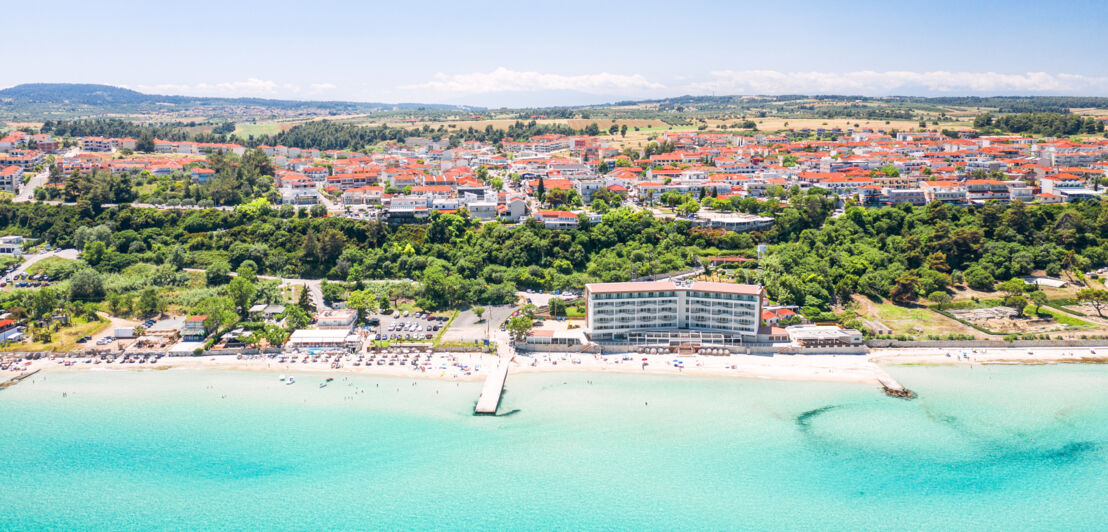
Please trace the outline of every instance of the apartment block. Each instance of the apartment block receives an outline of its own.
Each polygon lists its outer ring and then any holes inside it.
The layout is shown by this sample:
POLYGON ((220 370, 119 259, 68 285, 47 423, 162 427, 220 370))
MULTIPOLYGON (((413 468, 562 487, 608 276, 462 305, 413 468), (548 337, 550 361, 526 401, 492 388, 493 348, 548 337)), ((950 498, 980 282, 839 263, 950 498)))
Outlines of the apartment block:
POLYGON ((701 282, 647 281, 648 282, 594 283, 586 285, 587 317, 585 333, 592 342, 626 342, 634 344, 668 344, 673 342, 698 341, 731 345, 754 341, 759 330, 764 289, 758 285, 701 282))

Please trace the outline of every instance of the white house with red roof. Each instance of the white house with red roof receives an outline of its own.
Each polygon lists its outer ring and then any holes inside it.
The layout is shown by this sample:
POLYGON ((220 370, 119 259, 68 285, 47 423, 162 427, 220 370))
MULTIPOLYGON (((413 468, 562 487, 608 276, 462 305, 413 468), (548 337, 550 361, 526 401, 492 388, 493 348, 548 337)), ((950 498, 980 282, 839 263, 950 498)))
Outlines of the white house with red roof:
POLYGON ((1069 173, 1058 173, 1045 176, 1040 180, 1041 188, 1043 194, 1050 194, 1063 197, 1068 201, 1099 195, 1100 193, 1087 188, 1085 179, 1069 173))
POLYGON ((534 214, 534 218, 538 221, 544 224, 547 228, 554 229, 572 229, 577 228, 579 223, 577 214, 568 211, 558 210, 539 210, 534 214))
POLYGON ((0 191, 17 194, 23 183, 22 177, 24 173, 22 167, 15 165, 11 165, 4 167, 0 167, 0 191))

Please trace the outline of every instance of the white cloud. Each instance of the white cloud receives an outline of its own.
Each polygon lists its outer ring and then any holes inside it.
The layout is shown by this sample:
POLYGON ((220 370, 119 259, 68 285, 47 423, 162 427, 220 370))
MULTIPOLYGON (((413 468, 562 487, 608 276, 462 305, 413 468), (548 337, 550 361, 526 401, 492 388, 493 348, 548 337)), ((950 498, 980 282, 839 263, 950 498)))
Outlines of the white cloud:
POLYGON ((336 89, 337 87, 336 85, 329 83, 313 83, 308 87, 313 91, 323 91, 336 89))
POLYGON ((295 92, 299 92, 299 87, 289 84, 281 85, 272 81, 253 78, 242 81, 211 83, 138 85, 138 90, 151 93, 196 96, 234 97, 247 97, 276 96, 281 90, 295 92))
POLYGON ((1053 74, 1042 72, 1031 72, 1019 74, 1007 74, 992 72, 963 72, 861 71, 841 73, 829 72, 783 72, 768 70, 722 70, 711 72, 711 79, 687 85, 687 89, 693 93, 740 94, 782 94, 786 93, 805 94, 903 94, 925 92, 958 94, 970 92, 1003 93, 1065 93, 1102 94, 1108 92, 1108 77, 1098 77, 1073 74, 1053 74))
POLYGON ((402 86, 401 89, 429 90, 455 94, 475 94, 499 92, 520 92, 562 90, 599 94, 664 88, 664 86, 650 81, 638 74, 630 75, 614 74, 605 72, 593 74, 573 75, 547 74, 536 72, 522 72, 500 67, 491 72, 448 75, 441 73, 435 75, 433 80, 418 84, 402 86))

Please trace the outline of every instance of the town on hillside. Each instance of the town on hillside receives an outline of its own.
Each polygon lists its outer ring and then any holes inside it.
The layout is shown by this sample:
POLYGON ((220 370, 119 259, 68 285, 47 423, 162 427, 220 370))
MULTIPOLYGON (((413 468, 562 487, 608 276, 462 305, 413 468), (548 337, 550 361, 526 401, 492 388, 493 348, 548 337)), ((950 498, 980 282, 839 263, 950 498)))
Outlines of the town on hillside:
MULTIPOLYGON (((131 351, 143 357, 167 354, 279 352, 293 358, 314 349, 359 353, 399 345, 491 348, 510 340, 518 349, 615 351, 661 349, 718 351, 864 349, 863 340, 928 338, 997 339, 1057 332, 1068 338, 1108 330, 1108 322, 1050 313, 1038 287, 1087 311, 1108 301, 1108 292, 1059 280, 1058 273, 1081 267, 1080 260, 1047 258, 1007 274, 1026 278, 987 309, 944 309, 950 290, 994 290, 993 272, 952 271, 953 250, 908 273, 875 282, 858 272, 849 285, 811 278, 791 282, 761 261, 768 249, 851 209, 926 206, 1048 205, 1098 201, 1108 180, 1108 139, 1094 135, 1059 137, 876 126, 782 130, 773 133, 682 128, 658 130, 640 150, 621 141, 628 130, 613 123, 611 129, 462 141, 443 135, 410 135, 357 150, 271 144, 52 134, 47 124, 38 130, 14 129, 0 138, 0 188, 14 203, 78 208, 69 224, 103 219, 70 235, 11 234, 3 238, 4 291, 45 289, 62 280, 70 293, 51 303, 5 311, 0 338, 18 350, 86 350, 106 355, 131 351), (483 225, 575 233, 615 225, 615 212, 636 213, 648 234, 682 231, 698 239, 676 254, 606 257, 605 245, 573 236, 536 256, 507 259, 512 270, 493 272, 452 264, 447 248, 471 244, 483 225), (274 258, 276 244, 224 243, 205 239, 240 229, 192 217, 164 222, 180 226, 170 240, 122 230, 117 204, 166 212, 212 211, 291 220, 331 220, 274 258), (173 265, 165 272, 150 264, 147 280, 127 289, 116 279, 151 261, 173 265), (384 228, 384 237, 333 229, 340 219, 384 228), (882 296, 902 305, 924 297, 937 306, 905 317, 882 296), (1018 321, 1033 304, 1044 324, 1028 325, 1018 321), (782 227, 786 207, 807 224, 782 227), (589 256, 569 256, 571 243, 589 256)), ((1085 127, 1102 131, 1103 118, 1085 127)), ((977 292, 953 295, 977 300, 977 292)), ((498 254, 520 251, 510 244, 498 254)))

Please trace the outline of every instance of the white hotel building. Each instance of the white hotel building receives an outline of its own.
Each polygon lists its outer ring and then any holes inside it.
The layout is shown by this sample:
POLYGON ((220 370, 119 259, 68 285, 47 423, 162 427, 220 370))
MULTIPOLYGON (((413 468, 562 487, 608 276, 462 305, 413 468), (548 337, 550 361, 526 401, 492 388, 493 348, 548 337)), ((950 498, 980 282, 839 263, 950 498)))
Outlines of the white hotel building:
POLYGON ((596 283, 586 285, 587 317, 585 332, 590 341, 656 345, 660 344, 699 343, 726 345, 734 345, 756 340, 761 320, 761 306, 764 293, 762 286, 704 282, 678 283, 671 281, 596 283))

